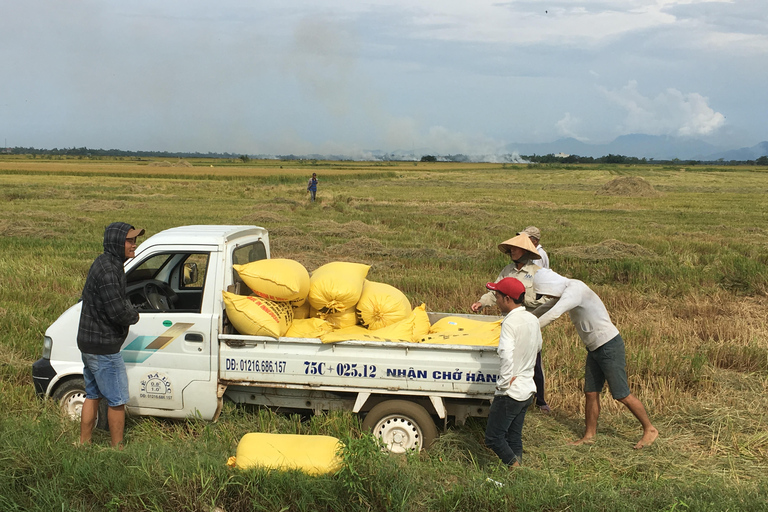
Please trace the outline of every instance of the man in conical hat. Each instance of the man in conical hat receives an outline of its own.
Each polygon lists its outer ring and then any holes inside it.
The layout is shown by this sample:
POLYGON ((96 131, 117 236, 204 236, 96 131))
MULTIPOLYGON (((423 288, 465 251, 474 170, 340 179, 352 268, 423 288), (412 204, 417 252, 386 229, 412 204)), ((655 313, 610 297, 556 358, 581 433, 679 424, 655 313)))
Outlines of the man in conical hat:
MULTIPOLYGON (((546 303, 547 299, 543 298, 537 299, 533 287, 534 274, 541 268, 531 262, 540 258, 540 256, 527 233, 522 233, 499 244, 498 247, 501 252, 509 255, 512 260, 510 264, 503 268, 496 280, 496 283, 507 277, 513 277, 522 282, 525 287, 525 296, 523 305, 529 312, 546 303)), ((544 377, 541 362, 541 355, 539 351, 534 370, 534 380, 536 384, 536 404, 543 413, 550 413, 551 409, 545 400, 544 377)), ((471 305, 471 311, 478 312, 485 308, 496 306, 496 300, 493 292, 489 291, 476 302, 471 305)))

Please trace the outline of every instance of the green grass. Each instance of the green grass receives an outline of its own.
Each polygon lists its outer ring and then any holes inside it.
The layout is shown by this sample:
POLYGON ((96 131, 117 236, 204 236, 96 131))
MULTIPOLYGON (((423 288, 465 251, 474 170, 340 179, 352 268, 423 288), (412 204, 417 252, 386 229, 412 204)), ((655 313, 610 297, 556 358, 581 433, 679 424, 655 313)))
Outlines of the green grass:
POLYGON ((193 161, 194 168, 160 168, 119 161, 16 160, 0 161, 0 411, 0 506, 5 510, 227 510, 585 510, 767 510, 768 480, 768 251, 768 174, 759 168, 582 166, 326 162, 193 161), (349 412, 303 417, 227 404, 219 423, 128 418, 125 451, 109 450, 107 433, 97 432, 94 447, 76 447, 78 425, 60 417, 54 404, 35 399, 29 367, 40 355, 45 328, 79 297, 89 265, 101 251, 102 227, 119 219, 147 229, 147 235, 181 224, 258 224, 270 229, 273 257, 295 258, 311 270, 329 261, 350 260, 371 264, 370 278, 399 287, 415 305, 424 301, 432 311, 466 312, 507 262, 495 246, 529 224, 540 227, 555 270, 586 282, 600 294, 627 343, 627 364, 632 390, 643 401, 662 436, 650 449, 631 450, 640 433, 633 416, 605 395, 597 442, 590 446, 567 446, 583 429, 582 386, 584 350, 569 322, 563 318, 544 330, 544 363, 553 417, 531 411, 526 419, 524 467, 510 474, 482 444, 484 421, 451 427, 429 451, 406 457, 384 457, 349 412), (348 444, 341 473, 314 478, 297 472, 239 471, 225 466, 241 436, 252 431, 336 435, 348 444), (640 176, 663 194, 655 197, 606 196, 595 193, 616 176, 640 176), (306 176, 319 173, 318 202, 309 204, 305 190, 306 176))

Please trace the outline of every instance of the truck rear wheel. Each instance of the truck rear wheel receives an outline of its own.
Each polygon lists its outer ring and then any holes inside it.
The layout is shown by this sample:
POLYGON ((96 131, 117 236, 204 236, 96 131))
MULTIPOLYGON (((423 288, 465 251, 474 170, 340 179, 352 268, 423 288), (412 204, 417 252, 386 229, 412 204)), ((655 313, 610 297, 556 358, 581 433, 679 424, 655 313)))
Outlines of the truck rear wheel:
MULTIPOLYGON (((86 397, 84 381, 82 378, 75 378, 66 381, 58 386, 52 397, 59 405, 60 409, 64 415, 75 421, 80 421, 82 407, 85 401, 86 397)), ((108 431, 107 410, 106 400, 102 399, 99 404, 96 427, 108 431)))
POLYGON ((437 437, 438 433, 435 423, 425 408, 413 402, 402 400, 390 400, 378 404, 372 408, 365 418, 362 424, 363 428, 371 431, 376 437, 380 438, 389 452, 398 454, 413 450, 419 451, 428 448, 437 437))

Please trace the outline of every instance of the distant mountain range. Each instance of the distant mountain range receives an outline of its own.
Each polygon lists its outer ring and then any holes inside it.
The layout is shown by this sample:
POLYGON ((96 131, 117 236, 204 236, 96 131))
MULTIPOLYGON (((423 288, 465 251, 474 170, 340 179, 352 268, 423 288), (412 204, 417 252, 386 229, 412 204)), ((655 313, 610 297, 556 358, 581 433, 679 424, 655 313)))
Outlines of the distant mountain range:
POLYGON ((542 155, 563 153, 564 154, 598 158, 610 154, 667 161, 672 159, 714 161, 721 159, 725 161, 736 160, 743 161, 756 159, 762 156, 768 156, 768 141, 764 141, 754 146, 730 149, 715 146, 704 141, 696 139, 638 134, 623 135, 606 144, 588 144, 573 138, 563 138, 550 143, 527 144, 523 143, 511 143, 503 147, 505 151, 522 155, 542 155))

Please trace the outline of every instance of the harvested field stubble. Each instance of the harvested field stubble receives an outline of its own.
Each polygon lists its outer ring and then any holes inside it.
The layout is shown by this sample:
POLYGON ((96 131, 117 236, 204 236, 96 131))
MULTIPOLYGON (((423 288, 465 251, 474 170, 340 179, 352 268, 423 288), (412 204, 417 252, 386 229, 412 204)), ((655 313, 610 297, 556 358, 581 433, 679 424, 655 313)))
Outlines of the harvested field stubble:
POLYGON ((209 510, 214 503, 227 511, 290 508, 312 510, 675 510, 766 510, 764 496, 768 489, 768 278, 768 210, 764 206, 766 172, 754 169, 678 169, 573 166, 573 170, 545 166, 345 163, 320 165, 273 161, 246 165, 213 162, 182 169, 113 162, 0 162, 0 193, 6 200, 0 214, 0 396, 2 442, 0 452, 0 502, 15 510, 35 509, 30 496, 52 508, 144 510, 209 510), (565 444, 583 433, 583 370, 586 353, 566 315, 543 330, 543 353, 550 417, 530 409, 524 429, 525 468, 511 475, 483 445, 484 421, 471 420, 464 428, 454 425, 426 454, 381 460, 376 445, 367 446, 353 414, 335 413, 307 418, 226 405, 218 424, 129 417, 126 448, 117 459, 111 451, 76 449, 77 425, 61 419, 52 403, 35 401, 28 367, 39 357, 44 329, 79 297, 90 262, 100 252, 103 227, 118 219, 147 229, 147 236, 171 226, 190 224, 260 224, 270 230, 271 257, 296 259, 310 271, 332 260, 370 263, 369 279, 394 285, 415 305, 425 302, 429 310, 465 313, 509 261, 495 246, 529 224, 539 227, 554 270, 587 283, 600 295, 626 343, 630 389, 642 400, 661 435, 653 447, 632 451, 640 432, 636 420, 605 390, 596 445, 575 447, 565 444), (230 473, 223 464, 244 432, 255 431, 336 435, 348 440, 348 471, 340 476, 311 479, 292 473, 230 473), (595 191, 616 176, 645 178, 664 195, 595 195, 595 191), (307 202, 304 178, 314 171, 322 178, 316 205, 307 202), (70 485, 88 473, 89 487, 70 485))

